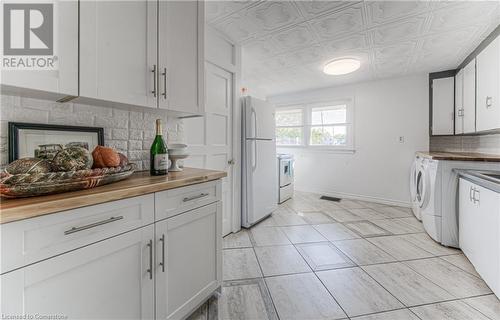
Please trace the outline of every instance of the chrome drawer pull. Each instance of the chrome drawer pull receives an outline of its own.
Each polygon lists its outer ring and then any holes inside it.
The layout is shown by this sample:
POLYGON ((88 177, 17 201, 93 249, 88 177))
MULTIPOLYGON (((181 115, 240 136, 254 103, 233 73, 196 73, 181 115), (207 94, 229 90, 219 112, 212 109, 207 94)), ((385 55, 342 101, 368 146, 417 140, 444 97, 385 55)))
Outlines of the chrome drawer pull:
POLYGON ((153 280, 153 240, 150 240, 147 245, 147 246, 149 249, 149 269, 145 270, 149 273, 149 279, 153 280))
POLYGON ((209 193, 202 193, 200 194, 195 196, 189 197, 185 197, 183 200, 183 202, 187 202, 191 201, 205 197, 209 195, 209 193))
POLYGON ((162 267, 162 272, 165 272, 165 237, 164 233, 160 239, 160 240, 162 244, 162 260, 159 265, 162 267))
POLYGON ((124 218, 123 216, 118 216, 116 217, 112 217, 106 220, 101 221, 89 224, 84 226, 78 227, 73 227, 70 229, 64 232, 65 235, 67 235, 81 231, 89 229, 95 227, 113 222, 120 220, 124 218))

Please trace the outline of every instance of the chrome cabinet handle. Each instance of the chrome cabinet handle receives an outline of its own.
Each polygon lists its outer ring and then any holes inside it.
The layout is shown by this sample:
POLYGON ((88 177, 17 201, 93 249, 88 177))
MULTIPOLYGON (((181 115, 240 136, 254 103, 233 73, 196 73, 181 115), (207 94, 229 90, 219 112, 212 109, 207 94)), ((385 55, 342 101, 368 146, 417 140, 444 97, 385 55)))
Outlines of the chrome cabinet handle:
POLYGON ((492 98, 491 96, 487 96, 486 99, 486 108, 490 108, 492 106, 493 102, 492 103, 492 98))
POLYGON ((113 222, 120 220, 124 218, 123 216, 118 216, 116 217, 112 217, 108 219, 100 221, 86 225, 79 227, 72 227, 71 229, 64 231, 64 235, 68 235, 71 234, 85 230, 113 222))
POLYGON ((147 269, 147 271, 149 274, 149 279, 153 279, 153 241, 151 240, 150 239, 147 245, 149 248, 149 269, 147 269))
POLYGON ((167 99, 167 71, 165 67, 161 75, 164 77, 164 86, 162 96, 165 98, 163 99, 167 99))
POLYGON ((469 192, 469 198, 470 202, 473 202, 473 194, 472 196, 473 192, 473 188, 471 185, 469 192))
POLYGON ((474 203, 474 204, 479 203, 480 203, 480 190, 476 189, 474 189, 473 197, 474 203), (478 196, 476 199, 476 191, 478 196))
POLYGON ((156 76, 157 71, 156 64, 155 65, 154 63, 153 68, 151 71, 153 74, 153 90, 151 92, 155 98, 157 94, 157 74, 156 76))
POLYGON ((162 272, 165 272, 165 235, 163 234, 159 241, 162 243, 162 260, 159 265, 162 267, 162 272))
POLYGON ((209 195, 209 193, 202 193, 200 194, 195 196, 189 197, 187 197, 183 198, 183 202, 187 202, 191 201, 205 197, 209 195))

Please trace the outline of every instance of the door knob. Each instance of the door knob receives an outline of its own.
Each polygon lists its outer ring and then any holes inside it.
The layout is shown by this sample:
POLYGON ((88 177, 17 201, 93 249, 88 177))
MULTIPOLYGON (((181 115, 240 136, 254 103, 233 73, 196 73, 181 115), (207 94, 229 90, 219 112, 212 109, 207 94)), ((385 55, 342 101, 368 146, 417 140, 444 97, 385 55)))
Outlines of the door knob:
POLYGON ((233 159, 229 160, 228 161, 229 166, 230 165, 234 165, 235 164, 235 160, 233 159))

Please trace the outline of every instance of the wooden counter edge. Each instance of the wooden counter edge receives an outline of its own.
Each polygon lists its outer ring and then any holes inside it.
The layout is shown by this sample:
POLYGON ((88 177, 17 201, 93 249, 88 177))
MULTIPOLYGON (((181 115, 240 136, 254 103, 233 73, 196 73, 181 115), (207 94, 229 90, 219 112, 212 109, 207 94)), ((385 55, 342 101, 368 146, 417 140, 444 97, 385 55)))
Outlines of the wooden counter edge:
MULTIPOLYGON (((93 189, 87 189, 80 191, 71 192, 72 196, 68 198, 58 199, 50 199, 51 195, 22 199, 40 199, 47 198, 47 201, 35 201, 31 204, 22 204, 17 207, 5 208, 0 209, 0 225, 17 221, 79 208, 128 198, 171 189, 217 180, 227 176, 227 172, 219 171, 198 169, 200 174, 172 180, 155 182, 150 184, 125 187, 118 187, 114 189, 98 192, 100 187, 93 189), (90 193, 84 193, 89 190, 97 191, 90 193)), ((103 186, 110 188, 111 184, 103 186)), ((11 201, 8 199, 2 199, 2 201, 11 201)))

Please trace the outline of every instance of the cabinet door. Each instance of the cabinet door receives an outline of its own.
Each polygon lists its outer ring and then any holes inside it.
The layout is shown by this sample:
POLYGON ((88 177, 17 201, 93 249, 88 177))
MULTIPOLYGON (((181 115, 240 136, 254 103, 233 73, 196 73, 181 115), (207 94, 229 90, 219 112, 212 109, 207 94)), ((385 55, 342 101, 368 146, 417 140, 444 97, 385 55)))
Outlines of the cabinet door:
POLYGON ((471 133, 476 131, 476 64, 475 59, 468 64, 464 67, 463 72, 463 108, 462 112, 463 116, 463 133, 471 133))
POLYGON ((80 2, 80 95, 83 97, 147 107, 157 107, 157 71, 156 55, 157 2, 149 0, 121 1, 102 1, 90 0, 80 2))
POLYGON ((463 121, 464 117, 463 112, 464 111, 463 100, 464 71, 462 68, 455 77, 455 134, 462 134, 464 129, 463 126, 463 121))
POLYGON ((209 297, 212 292, 220 285, 221 277, 221 220, 222 210, 220 201, 164 220, 157 223, 155 232, 156 240, 156 319, 180 319, 186 317, 192 310, 209 297))
POLYGON ((204 51, 204 1, 159 1, 159 57, 160 75, 159 82, 160 86, 159 107, 180 112, 195 113, 200 113, 202 110, 204 74, 203 76, 204 51))
POLYGON ((37 314, 44 315, 63 315, 71 319, 152 319, 154 315, 154 282, 147 270, 153 267, 151 249, 154 230, 152 226, 147 226, 71 252, 1 275, 2 305, 2 313, 9 315, 37 314))
POLYGON ((497 37, 494 41, 487 46, 483 51, 479 53, 476 59, 477 75, 477 98, 476 102, 477 112, 477 131, 481 131, 500 128, 500 53, 500 37, 497 37))
POLYGON ((450 135, 454 133, 454 77, 450 77, 446 78, 434 79, 432 83, 432 135, 450 135))
MULTIPOLYGON (((53 1, 45 1, 53 4, 53 26, 54 30, 53 47, 53 55, 58 58, 55 66, 55 70, 2 70, 1 75, 1 81, 2 85, 12 86, 20 88, 37 90, 59 94, 63 96, 78 96, 78 1, 63 1, 55 0, 53 1)), ((10 56, 4 56, 5 59, 10 56)))

